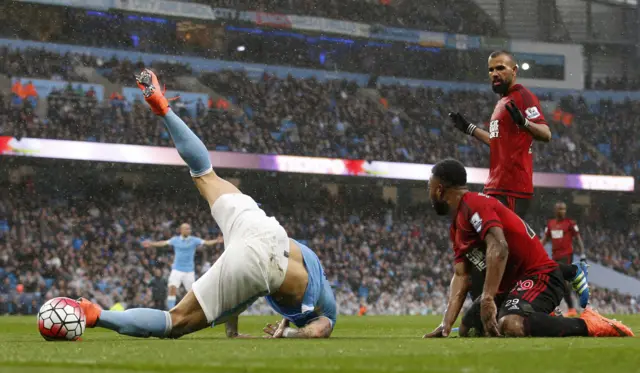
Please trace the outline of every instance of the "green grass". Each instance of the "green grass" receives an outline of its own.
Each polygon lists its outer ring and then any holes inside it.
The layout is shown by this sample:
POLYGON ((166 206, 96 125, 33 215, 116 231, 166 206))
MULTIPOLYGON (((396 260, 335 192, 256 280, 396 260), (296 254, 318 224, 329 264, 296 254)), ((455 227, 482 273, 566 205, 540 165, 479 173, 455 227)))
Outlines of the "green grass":
MULTIPOLYGON (((300 372, 412 372, 419 371, 477 373, 506 372, 510 373, 595 372, 640 372, 640 338, 614 338, 518 339, 460 339, 422 340, 421 336, 439 323, 440 317, 341 317, 332 338, 327 340, 226 340, 222 327, 203 331, 179 340, 138 339, 120 336, 108 330, 88 329, 81 342, 46 342, 38 335, 35 317, 0 317, 0 372, 43 372, 50 373, 95 372, 300 372)), ((240 320, 240 331, 261 336, 261 328, 267 322, 277 321, 272 317, 245 317, 240 320)), ((635 330, 640 330, 640 317, 618 317, 635 330)))

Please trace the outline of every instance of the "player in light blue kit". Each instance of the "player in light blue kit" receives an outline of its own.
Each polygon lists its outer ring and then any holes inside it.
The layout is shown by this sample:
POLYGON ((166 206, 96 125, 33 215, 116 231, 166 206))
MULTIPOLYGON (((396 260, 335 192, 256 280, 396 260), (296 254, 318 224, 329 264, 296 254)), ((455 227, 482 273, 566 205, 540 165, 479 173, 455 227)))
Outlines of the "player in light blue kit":
POLYGON ((223 241, 222 238, 211 240, 205 240, 191 235, 191 228, 189 224, 183 223, 180 227, 180 235, 164 241, 143 241, 142 246, 146 248, 151 247, 159 248, 168 246, 172 246, 174 251, 174 259, 168 282, 168 287, 167 308, 171 309, 175 306, 177 291, 182 284, 188 292, 190 291, 195 280, 195 266, 194 261, 196 249, 201 246, 212 246, 223 241))
POLYGON ((272 307, 284 317, 285 321, 274 326, 269 324, 264 330, 272 338, 326 338, 330 336, 336 323, 336 301, 317 256, 307 247, 289 238, 284 229, 275 218, 267 216, 252 198, 242 193, 232 184, 214 173, 206 146, 170 108, 154 73, 145 69, 136 79, 154 113, 161 117, 176 146, 178 153, 189 167, 191 175, 199 192, 209 204, 212 215, 218 224, 224 237, 225 251, 207 272, 194 283, 193 287, 177 305, 168 312, 146 308, 130 309, 123 312, 101 310, 97 305, 85 299, 79 301, 85 314, 87 327, 103 327, 129 336, 142 337, 176 338, 212 326, 226 324, 227 337, 243 337, 238 331, 238 315, 259 298, 265 296, 272 307), (289 328, 290 321, 298 328, 289 328))
POLYGON ((323 324, 325 328, 332 330, 335 325, 337 313, 335 296, 327 279, 319 259, 315 253, 306 246, 294 240, 290 240, 299 246, 308 275, 308 284, 301 302, 296 302, 291 306, 276 296, 270 295, 265 297, 267 302, 275 311, 283 316, 283 320, 275 325, 268 324, 263 331, 273 338, 284 338, 307 337, 303 334, 313 330, 304 326, 315 322, 323 324), (291 321, 298 329, 288 327, 291 321))

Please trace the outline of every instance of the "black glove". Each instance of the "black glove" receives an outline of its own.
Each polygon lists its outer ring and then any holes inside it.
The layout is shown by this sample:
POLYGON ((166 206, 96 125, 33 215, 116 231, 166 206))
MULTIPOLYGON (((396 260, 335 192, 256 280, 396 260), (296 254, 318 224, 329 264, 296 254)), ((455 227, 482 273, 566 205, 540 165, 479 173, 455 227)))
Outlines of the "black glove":
POLYGON ((468 135, 472 135, 477 126, 467 121, 460 113, 456 112, 451 112, 448 114, 457 129, 464 133, 468 135))
POLYGON ((527 122, 524 116, 513 100, 511 101, 505 105, 506 110, 508 111, 512 119, 518 126, 523 127, 527 127, 527 122))

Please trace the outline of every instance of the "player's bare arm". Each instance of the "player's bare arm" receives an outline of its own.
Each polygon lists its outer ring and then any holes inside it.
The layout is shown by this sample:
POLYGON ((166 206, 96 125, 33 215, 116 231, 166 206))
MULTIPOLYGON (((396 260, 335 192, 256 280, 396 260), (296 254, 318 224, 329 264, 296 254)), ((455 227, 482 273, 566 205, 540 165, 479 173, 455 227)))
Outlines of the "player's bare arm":
POLYGON ((252 336, 245 334, 240 334, 238 331, 238 316, 236 315, 231 318, 225 323, 225 328, 226 336, 229 338, 253 338, 252 336))
POLYGON ((203 242, 203 246, 214 246, 217 244, 223 243, 224 241, 223 237, 221 236, 220 236, 215 239, 211 240, 206 240, 203 242))
POLYGON ((454 274, 450 283, 449 298, 446 311, 441 324, 433 331, 423 336, 423 338, 430 338, 447 337, 451 332, 453 326, 458 317, 470 288, 470 274, 468 262, 464 261, 459 263, 455 264, 454 270, 454 274))
MULTIPOLYGON (((289 327, 285 327, 282 332, 281 338, 299 338, 303 339, 320 338, 329 338, 332 332, 333 328, 331 321, 327 317, 321 316, 303 327, 297 329, 289 327)), ((272 334, 273 339, 277 337, 272 334)), ((264 330, 269 335, 269 331, 264 330)))
POLYGON ((582 257, 583 257, 587 254, 586 253, 584 246, 584 243, 581 236, 577 235, 576 238, 578 251, 577 253, 582 257))
POLYGON ((144 241, 141 243, 144 248, 154 247, 155 248, 160 248, 164 247, 169 246, 169 241, 167 240, 163 241, 144 241))
POLYGON ((498 227, 490 227, 485 237, 486 249, 486 274, 483 292, 481 299, 481 315, 484 326, 485 333, 492 336, 500 335, 497 322, 497 308, 494 300, 503 277, 509 253, 508 245, 502 228, 498 227))
POLYGON ((474 137, 487 145, 490 145, 490 136, 489 132, 485 130, 480 128, 477 128, 473 131, 472 136, 474 137))

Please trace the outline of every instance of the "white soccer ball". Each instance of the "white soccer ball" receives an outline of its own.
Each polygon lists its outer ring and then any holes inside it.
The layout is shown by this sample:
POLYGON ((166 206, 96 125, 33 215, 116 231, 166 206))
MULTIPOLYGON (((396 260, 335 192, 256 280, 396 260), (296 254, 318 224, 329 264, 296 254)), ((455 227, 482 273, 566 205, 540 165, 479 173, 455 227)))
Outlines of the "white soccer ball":
POLYGON ((69 341, 74 341, 80 338, 85 329, 86 323, 86 318, 78 302, 72 299, 63 297, 58 297, 47 301, 40 309, 37 316, 39 330, 44 339, 48 341, 58 341, 62 340, 69 341))

